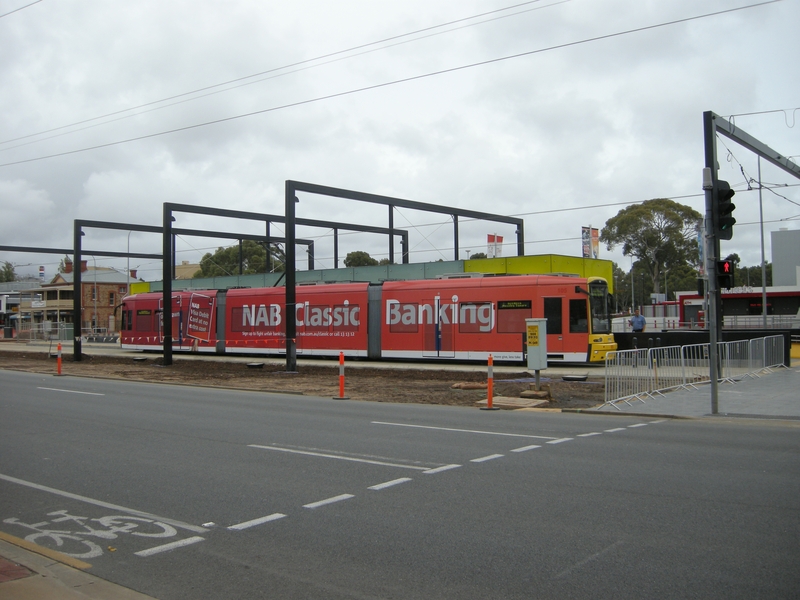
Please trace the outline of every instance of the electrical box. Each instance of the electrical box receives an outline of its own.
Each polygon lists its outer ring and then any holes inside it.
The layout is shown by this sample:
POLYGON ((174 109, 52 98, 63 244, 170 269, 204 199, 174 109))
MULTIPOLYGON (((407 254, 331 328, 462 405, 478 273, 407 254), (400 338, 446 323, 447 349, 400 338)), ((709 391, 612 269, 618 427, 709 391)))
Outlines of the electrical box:
POLYGON ((547 368, 547 318, 530 318, 526 320, 527 346, 527 366, 528 370, 543 370, 547 368))

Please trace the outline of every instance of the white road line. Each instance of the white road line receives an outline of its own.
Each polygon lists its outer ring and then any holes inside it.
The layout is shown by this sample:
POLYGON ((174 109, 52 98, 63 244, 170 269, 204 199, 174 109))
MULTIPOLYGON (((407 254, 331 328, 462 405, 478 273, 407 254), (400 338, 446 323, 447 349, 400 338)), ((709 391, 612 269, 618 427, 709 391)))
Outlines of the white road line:
POLYGON ((287 515, 280 513, 275 513, 270 515, 258 518, 230 526, 226 529, 240 531, 259 525, 286 517, 287 515))
POLYGON ((513 437, 530 438, 550 440, 557 439, 552 437, 532 435, 488 431, 451 428, 410 424, 400 423, 372 421, 372 424, 425 429, 453 432, 467 433, 513 437))
POLYGON ((612 428, 614 429, 605 430, 605 432, 615 432, 624 431, 627 429, 625 428, 612 428))
POLYGON ((538 448, 542 447, 539 445, 528 445, 530 446, 525 446, 520 448, 512 449, 511 452, 519 453, 538 448))
POLYGON ((427 470, 422 472, 425 474, 434 474, 453 469, 458 468, 462 465, 455 464, 451 464, 449 465, 445 465, 440 467, 427 470))
POLYGON ((429 467, 424 467, 412 465, 392 463, 381 461, 330 454, 286 448, 275 446, 268 446, 251 444, 247 447, 305 455, 364 463, 376 465, 425 471, 429 467))
POLYGON ((410 478, 400 478, 394 480, 371 486, 367 489, 378 491, 400 484, 411 481, 413 480, 410 478))
POLYGON ((37 389, 49 391, 53 391, 69 393, 88 395, 101 396, 105 396, 105 393, 96 393, 81 391, 54 388, 44 387, 37 387, 37 389))
POLYGON ((341 494, 341 495, 330 498, 312 503, 303 505, 304 508, 314 509, 322 506, 338 502, 349 499, 355 496, 351 494, 341 494))
POLYGON ((657 424, 669 421, 669 419, 660 419, 658 420, 657 420, 649 422, 651 424, 657 424))
POLYGON ((591 433, 578 434, 578 437, 590 437, 599 435, 603 435, 602 434, 601 432, 589 432, 591 433))
POLYGON ((574 438, 562 438, 560 439, 555 439, 551 441, 545 442, 548 444, 557 444, 569 441, 570 441, 574 438))
POLYGON ((199 536, 188 538, 174 542, 137 552, 133 553, 136 555, 142 557, 148 557, 160 553, 187 546, 204 540, 204 538, 199 536))
POLYGON ((503 457, 505 455, 499 454, 493 454, 491 455, 485 456, 480 458, 472 459, 471 458, 470 462, 477 463, 485 462, 491 460, 492 460, 503 457))
POLYGON ((628 426, 628 428, 634 428, 643 427, 649 425, 646 423, 639 423, 637 424, 633 424, 628 426))
POLYGON ((149 513, 102 501, 26 481, 9 476, 0 474, 0 479, 49 493, 76 500, 93 505, 118 511, 131 515, 143 517, 175 526, 190 531, 201 533, 206 532, 207 529, 172 519, 166 518, 149 513))

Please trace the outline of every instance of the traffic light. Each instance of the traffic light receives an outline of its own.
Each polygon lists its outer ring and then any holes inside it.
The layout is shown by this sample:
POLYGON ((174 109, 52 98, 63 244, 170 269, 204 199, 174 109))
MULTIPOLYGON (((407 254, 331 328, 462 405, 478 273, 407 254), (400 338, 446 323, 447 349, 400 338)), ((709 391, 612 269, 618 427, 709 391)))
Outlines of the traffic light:
POLYGON ((728 181, 718 180, 713 200, 713 205, 715 232, 717 239, 731 240, 733 236, 733 225, 737 222, 732 213, 736 205, 732 203, 731 199, 735 195, 735 191, 731 189, 728 181))
POLYGON ((717 280, 719 289, 730 289, 734 287, 734 265, 732 260, 723 260, 721 261, 717 261, 717 280))

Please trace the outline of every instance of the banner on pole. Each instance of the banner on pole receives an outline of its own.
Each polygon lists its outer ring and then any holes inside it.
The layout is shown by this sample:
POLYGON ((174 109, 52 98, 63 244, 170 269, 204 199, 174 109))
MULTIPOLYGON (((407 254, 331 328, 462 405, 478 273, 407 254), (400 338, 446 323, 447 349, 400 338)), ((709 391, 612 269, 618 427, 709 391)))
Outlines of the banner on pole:
POLYGON ((502 249, 503 237, 496 234, 487 234, 487 257, 494 258, 501 257, 502 253, 502 249))
POLYGON ((582 256, 585 258, 599 258, 599 230, 590 226, 588 227, 582 227, 582 256))

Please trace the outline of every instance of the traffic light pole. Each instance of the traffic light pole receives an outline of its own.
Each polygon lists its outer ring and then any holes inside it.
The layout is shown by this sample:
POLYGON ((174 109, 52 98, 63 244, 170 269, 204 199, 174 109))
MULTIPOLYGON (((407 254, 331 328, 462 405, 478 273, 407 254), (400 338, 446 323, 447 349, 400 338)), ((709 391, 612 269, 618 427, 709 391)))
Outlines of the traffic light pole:
POLYGON ((708 297, 707 301, 709 338, 709 373, 711 388, 711 414, 718 414, 718 352, 720 303, 717 276, 717 261, 719 257, 719 242, 715 234, 714 195, 717 183, 716 131, 712 112, 704 112, 705 171, 703 185, 705 192, 705 227, 704 236, 705 248, 706 272, 708 279, 708 297))
MULTIPOLYGON (((710 352, 711 407, 713 415, 718 413, 718 379, 719 367, 718 346, 722 322, 720 293, 717 272, 717 268, 720 252, 720 241, 718 215, 715 214, 715 202, 720 198, 720 188, 717 173, 716 137, 718 133, 725 136, 786 172, 800 179, 800 167, 787 158, 785 154, 778 153, 741 129, 710 111, 705 111, 703 115, 705 154, 705 165, 703 187, 705 191, 706 213, 704 237, 706 253, 705 261, 708 280, 708 317, 710 352)), ((724 239, 731 239, 732 231, 724 233, 724 239)), ((727 223, 727 228, 732 227, 734 219, 727 223)), ((723 196, 731 197, 723 190, 723 196)))

